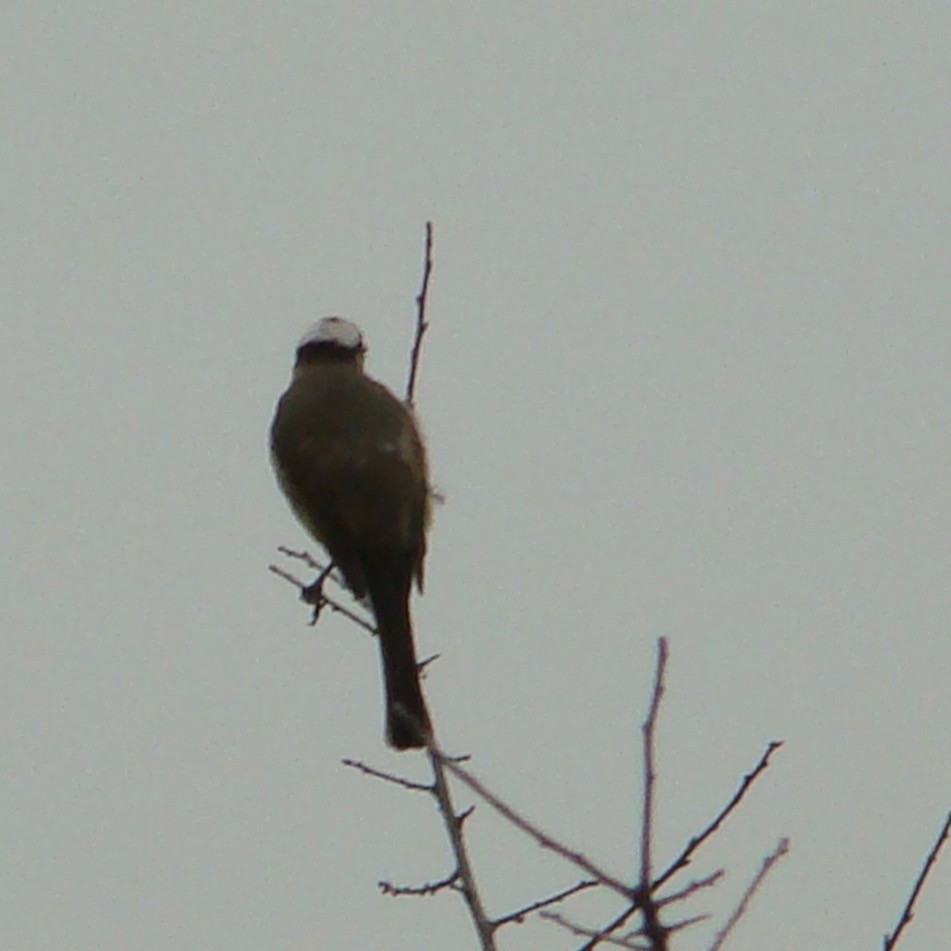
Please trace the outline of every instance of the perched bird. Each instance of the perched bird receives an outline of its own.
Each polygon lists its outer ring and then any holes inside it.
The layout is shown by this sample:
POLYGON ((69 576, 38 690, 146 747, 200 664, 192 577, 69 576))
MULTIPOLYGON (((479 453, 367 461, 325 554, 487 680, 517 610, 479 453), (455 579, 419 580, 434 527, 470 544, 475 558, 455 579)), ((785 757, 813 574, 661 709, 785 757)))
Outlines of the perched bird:
POLYGON ((281 487, 301 523, 326 549, 356 597, 369 600, 377 623, 385 687, 388 742, 397 749, 425 747, 431 725, 419 681, 409 606, 412 582, 421 589, 429 512, 429 491, 425 448, 410 407, 362 371, 366 350, 359 327, 340 317, 326 317, 314 325, 299 341, 291 384, 279 400, 270 435, 272 461, 281 487))

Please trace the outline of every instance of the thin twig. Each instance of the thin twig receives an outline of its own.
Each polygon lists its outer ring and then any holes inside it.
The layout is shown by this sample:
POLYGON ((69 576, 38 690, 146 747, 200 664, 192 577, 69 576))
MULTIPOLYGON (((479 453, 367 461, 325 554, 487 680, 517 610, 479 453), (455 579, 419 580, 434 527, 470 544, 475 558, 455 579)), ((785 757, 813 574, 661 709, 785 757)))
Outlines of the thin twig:
POLYGON ((406 393, 406 402, 411 408, 414 404, 415 391, 422 341, 424 335, 428 327, 425 317, 425 311, 430 277, 432 269, 433 226, 431 221, 427 221, 425 227, 425 243, 424 266, 421 288, 416 298, 417 312, 416 328, 410 356, 410 369, 406 393))
POLYGON ((701 914, 687 918, 666 926, 668 932, 672 933, 676 931, 680 931, 707 920, 711 917, 709 914, 701 914))
POLYGON ((459 876, 458 869, 454 871, 442 879, 416 886, 398 886, 386 881, 377 882, 382 894, 395 897, 430 897, 441 891, 457 887, 459 876))
POLYGON ((394 774, 379 770, 360 761, 345 758, 341 761, 343 765, 356 769, 364 774, 401 787, 411 791, 418 791, 433 794, 435 790, 431 784, 419 783, 394 774))
POLYGON ((749 789, 763 771, 768 767, 770 757, 774 751, 783 745, 782 741, 771 741, 756 767, 746 775, 732 798, 703 831, 689 841, 683 851, 659 877, 655 879, 651 887, 654 892, 668 881, 673 875, 689 863, 693 854, 718 828, 743 799, 749 789))
POLYGON ((461 893, 467 905, 483 951, 496 951, 494 933, 500 923, 491 921, 485 911, 476 883, 463 834, 464 821, 472 814, 473 806, 460 813, 455 811, 443 764, 451 760, 441 755, 437 756, 431 748, 428 753, 433 772, 433 783, 425 784, 410 780, 351 759, 343 759, 343 764, 359 771, 368 776, 396 785, 413 792, 426 792, 433 796, 447 831, 451 849, 456 862, 456 868, 448 875, 437 881, 416 886, 396 886, 389 882, 378 882, 383 893, 396 896, 427 896, 451 888, 461 893))
POLYGON ((308 551, 292 549, 286 546, 278 546, 278 551, 290 558, 302 561, 309 567, 318 571, 323 571, 325 567, 323 563, 314 558, 308 551))
POLYGON ((635 936, 622 936, 606 935, 597 930, 583 926, 555 912, 542 912, 539 917, 557 924, 575 936, 592 938, 597 941, 633 951, 653 951, 649 945, 634 942, 635 936))
POLYGON ((651 882, 651 855, 654 783, 656 776, 654 765, 654 738, 660 703, 664 690, 664 675, 668 656, 667 639, 662 637, 658 639, 658 649, 653 691, 647 719, 643 723, 644 788, 641 845, 641 867, 640 884, 642 889, 648 889, 651 882))
MULTIPOLYGON (((335 598, 321 593, 317 604, 313 604, 314 612, 310 623, 315 625, 320 613, 320 609, 324 606, 328 607, 334 612, 342 615, 372 635, 377 636, 376 627, 358 614, 344 605, 335 598)), ((298 588, 302 599, 309 603, 313 603, 307 592, 314 586, 305 584, 290 573, 277 565, 272 564, 268 566, 268 570, 298 588)), ((321 572, 327 570, 311 560, 311 567, 321 567, 321 572)), ((284 554, 290 554, 286 550, 284 554)))
POLYGON ((635 897, 635 890, 595 865, 582 854, 571 850, 527 820, 486 788, 476 777, 460 766, 434 745, 430 750, 432 756, 436 757, 452 774, 510 822, 535 840, 541 846, 554 852, 580 868, 603 885, 615 891, 630 901, 635 897))
POLYGON ((939 853, 948 837, 951 830, 951 811, 949 811, 942 828, 934 844, 927 857, 897 924, 892 933, 884 937, 883 951, 889 951, 896 947, 899 938, 906 925, 913 919, 915 903, 931 870, 936 863, 939 853))
POLYGON ((686 898, 701 890, 711 887, 719 883, 725 877, 725 872, 722 868, 703 878, 689 882, 689 884, 678 891, 661 899, 657 900, 656 904, 660 907, 664 907, 673 904, 686 898))
POLYGON ((594 951, 597 945, 603 941, 610 941, 612 933, 623 926, 640 908, 639 900, 635 900, 623 911, 614 919, 595 933, 591 935, 591 939, 579 948, 578 951, 594 951))
POLYGON ((745 913, 751 900, 772 868, 778 860, 789 851, 789 838, 782 838, 774 851, 764 859, 761 867, 745 891, 736 909, 723 927, 716 935, 708 951, 719 951, 725 939, 745 913))
POLYGON ((278 551, 291 559, 301 560, 306 566, 318 571, 318 579, 302 594, 306 596, 309 590, 329 579, 341 590, 349 594, 350 590, 337 566, 332 560, 325 563, 313 557, 309 551, 292 549, 286 546, 278 546, 278 551))
POLYGON ((643 811, 641 837, 641 865, 639 889, 643 899, 644 933, 649 940, 652 951, 667 951, 666 931, 659 918, 657 905, 653 902, 651 892, 651 857, 654 787, 656 776, 654 754, 654 741, 659 710, 664 690, 664 678, 668 655, 667 640, 663 636, 659 640, 653 691, 648 715, 642 727, 643 739, 644 773, 643 811))
POLYGON ((537 900, 493 921, 493 925, 497 929, 507 924, 514 923, 522 923, 528 915, 541 909, 560 902, 580 892, 598 884, 595 880, 583 880, 577 884, 545 898, 537 900))

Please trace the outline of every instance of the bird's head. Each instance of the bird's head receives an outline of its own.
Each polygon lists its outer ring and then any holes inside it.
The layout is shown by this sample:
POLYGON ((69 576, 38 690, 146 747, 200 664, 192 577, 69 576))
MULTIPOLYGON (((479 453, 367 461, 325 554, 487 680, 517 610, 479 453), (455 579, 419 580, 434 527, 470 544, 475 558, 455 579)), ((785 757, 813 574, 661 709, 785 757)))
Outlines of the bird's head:
POLYGON ((357 325, 347 319, 337 316, 330 316, 321 319, 310 327, 301 338, 297 346, 296 361, 297 366, 320 361, 327 362, 352 363, 362 369, 366 348, 361 331, 357 325))

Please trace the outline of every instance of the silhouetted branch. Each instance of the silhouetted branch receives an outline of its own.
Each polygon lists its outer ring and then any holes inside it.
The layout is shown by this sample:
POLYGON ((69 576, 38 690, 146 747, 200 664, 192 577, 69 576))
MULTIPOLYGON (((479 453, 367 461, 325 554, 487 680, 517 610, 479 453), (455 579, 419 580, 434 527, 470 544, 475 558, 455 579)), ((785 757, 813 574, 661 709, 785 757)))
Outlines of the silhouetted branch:
POLYGON ((514 923, 522 923, 529 914, 562 901, 589 888, 599 884, 593 880, 583 880, 575 885, 548 897, 535 901, 493 921, 493 925, 497 929, 507 924, 514 923))
POLYGON ((307 566, 319 571, 317 579, 310 585, 305 584, 283 568, 273 564, 268 566, 268 570, 285 580, 299 589, 301 600, 313 606, 313 612, 310 622, 311 626, 316 625, 323 607, 328 607, 334 612, 342 615, 375 637, 377 629, 371 622, 347 607, 334 597, 324 594, 324 584, 329 579, 333 579, 343 590, 347 590, 333 574, 334 566, 332 562, 326 565, 318 561, 305 551, 296 551, 280 545, 278 549, 284 555, 304 562, 307 566))
POLYGON ((702 890, 717 884, 723 879, 725 872, 722 868, 705 877, 691 882, 679 891, 656 901, 657 907, 665 907, 682 900, 702 890))
POLYGON ((425 311, 430 277, 432 269, 433 228, 432 221, 427 221, 425 227, 425 242, 424 265, 421 288, 416 298, 417 312, 416 328, 410 356, 410 369, 406 393, 406 402, 411 408, 414 404, 416 383, 423 336, 428 328, 428 324, 425 319, 425 311))
POLYGON ((936 862, 939 854, 951 830, 951 811, 949 811, 942 828, 935 842, 926 859, 899 920, 893 932, 884 938, 883 951, 893 951, 905 927, 913 918, 915 904, 927 878, 936 862))
POLYGON ((344 758, 342 764, 355 769, 366 775, 391 783, 412 791, 419 791, 434 794, 434 789, 432 784, 419 783, 391 773, 376 769, 360 761, 344 758))
POLYGON ((658 638, 657 658, 652 697, 647 717, 642 727, 644 764, 642 825, 641 834, 641 867, 639 888, 644 919, 643 932, 649 940, 651 951, 667 951, 666 931, 659 918, 657 905, 652 901, 651 876, 651 849, 653 838, 653 799, 655 778, 654 739, 661 700, 664 692, 664 678, 668 654, 666 638, 658 638))
POLYGON ((490 791, 473 775, 453 761, 434 745, 430 751, 445 767, 451 773, 512 824, 536 840, 539 845, 554 852, 584 871, 603 885, 617 892, 627 899, 635 898, 634 890, 624 883, 601 869, 580 853, 571 850, 527 820, 490 791))
POLYGON ((782 741, 771 741, 756 767, 746 775, 733 797, 702 832, 690 840, 682 852, 660 876, 653 881, 652 890, 656 891, 681 869, 688 865, 694 852, 712 835, 740 803, 749 789, 763 771, 768 767, 770 757, 774 751, 783 745, 782 741))
POLYGON ((429 897, 443 890, 458 888, 459 873, 457 869, 442 879, 416 886, 398 886, 386 881, 378 881, 378 886, 383 894, 395 897, 404 897, 408 896, 421 897, 429 897))
POLYGON ((451 763, 452 759, 429 749, 428 753, 433 772, 433 783, 421 783, 370 766, 360 761, 344 759, 343 764, 359 771, 363 774, 414 792, 426 792, 434 798, 446 829, 457 868, 439 880, 414 886, 397 886, 384 880, 378 883, 384 894, 395 896, 429 896, 448 889, 458 891, 466 902, 483 951, 496 951, 494 932, 505 920, 493 923, 486 914, 476 883, 463 834, 463 824, 473 810, 473 806, 460 813, 456 813, 442 763, 451 763))
POLYGON ((578 924, 557 913, 551 912, 541 912, 541 917, 558 925, 572 934, 581 937, 588 937, 597 942, 605 943, 632 951, 652 951, 651 945, 635 942, 636 937, 642 932, 634 932, 627 936, 608 935, 596 930, 578 924))
POLYGON ((640 909, 639 901, 635 901, 630 904, 614 919, 598 931, 593 933, 590 940, 580 947, 577 951, 594 951, 598 944, 604 941, 609 941, 612 934, 621 927, 640 909))
POLYGON ((702 914, 687 918, 666 926, 668 933, 672 933, 676 931, 684 930, 687 928, 707 920, 711 917, 709 914, 702 914))
POLYGON ((651 883, 651 855, 653 808, 653 796, 655 776, 654 759, 654 736, 660 703, 664 690, 664 677, 668 654, 666 638, 662 637, 658 641, 658 650, 652 698, 647 718, 642 726, 644 763, 643 794, 643 809, 641 843, 641 873, 640 884, 643 890, 651 883))
POLYGON ((462 832, 464 820, 471 814, 471 809, 461 814, 455 812, 444 768, 453 765, 451 759, 438 752, 435 746, 435 739, 430 739, 431 745, 427 750, 434 777, 433 793, 443 820, 457 864, 458 887, 467 905, 483 951, 496 951, 494 935, 496 927, 488 918, 478 891, 462 832))
POLYGON ((782 838, 772 853, 765 858, 760 869, 745 891, 737 907, 722 929, 716 935, 708 951, 719 951, 725 939, 745 913, 751 900, 770 871, 777 861, 789 851, 789 838, 782 838))

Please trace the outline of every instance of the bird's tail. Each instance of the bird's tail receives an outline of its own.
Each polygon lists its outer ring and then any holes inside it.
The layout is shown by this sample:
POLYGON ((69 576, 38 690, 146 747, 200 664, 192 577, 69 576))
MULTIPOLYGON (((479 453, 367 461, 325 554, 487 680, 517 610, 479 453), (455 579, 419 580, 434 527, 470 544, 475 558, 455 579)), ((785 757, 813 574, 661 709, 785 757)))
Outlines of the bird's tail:
POLYGON ((409 558, 394 559, 392 555, 377 558, 372 555, 364 558, 364 570, 378 628, 386 696, 387 740, 396 749, 420 748, 425 746, 430 733, 430 722, 420 684, 409 610, 409 600, 414 564, 409 558))

